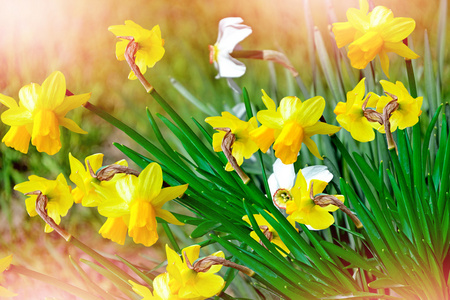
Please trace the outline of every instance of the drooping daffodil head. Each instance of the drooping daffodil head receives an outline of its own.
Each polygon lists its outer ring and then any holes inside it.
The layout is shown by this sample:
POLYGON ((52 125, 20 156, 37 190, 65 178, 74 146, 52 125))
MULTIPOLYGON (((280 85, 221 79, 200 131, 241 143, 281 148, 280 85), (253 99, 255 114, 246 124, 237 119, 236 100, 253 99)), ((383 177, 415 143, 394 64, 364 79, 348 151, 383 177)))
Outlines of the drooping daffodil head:
MULTIPOLYGON (((56 180, 49 180, 38 176, 32 175, 28 177, 29 181, 17 184, 14 189, 24 194, 39 191, 45 196, 47 197, 48 201, 46 206, 47 214, 59 225, 61 221, 61 217, 64 217, 72 206, 74 202, 71 192, 71 188, 68 184, 63 174, 59 174, 56 180)), ((32 194, 31 193, 25 201, 28 214, 32 217, 37 215, 36 206, 36 202, 38 195, 32 194)), ((46 233, 53 231, 53 228, 46 224, 45 229, 46 233)))
MULTIPOLYGON (((257 144, 250 138, 249 133, 257 127, 257 122, 255 117, 253 117, 247 122, 239 119, 235 116, 228 112, 222 112, 222 116, 210 117, 206 118, 205 122, 209 124, 217 130, 218 132, 213 135, 213 147, 215 152, 222 152, 222 144, 226 134, 229 130, 234 136, 234 141, 231 147, 231 153, 240 167, 245 159, 249 159, 258 149, 257 144)), ((234 170, 230 163, 227 163, 226 168, 224 168, 228 171, 234 170)))
MULTIPOLYGON (((318 230, 325 229, 334 223, 334 218, 329 212, 337 211, 338 207, 331 205, 324 207, 315 204, 314 200, 311 199, 311 195, 316 195, 323 192, 328 183, 332 179, 333 175, 329 172, 325 166, 313 166, 311 167, 305 168, 298 172, 295 184, 291 190, 292 200, 286 203, 286 213, 289 215, 288 220, 297 222, 306 225, 311 229, 318 230)), ((335 195, 339 201, 344 201, 344 197, 341 195, 335 195)))
MULTIPOLYGON (((265 137, 256 131, 251 133, 251 137, 260 147, 265 149, 270 139, 274 142, 273 147, 276 157, 281 159, 284 164, 291 164, 295 162, 303 142, 311 152, 314 155, 320 159, 322 158, 315 143, 310 137, 316 134, 333 134, 340 130, 340 127, 321 122, 319 121, 325 108, 325 101, 323 97, 317 96, 303 102, 298 98, 293 96, 289 96, 282 99, 278 108, 274 110, 272 104, 269 104, 268 110, 262 110, 257 113, 257 118, 262 125, 273 130, 273 136, 265 137)), ((267 103, 270 103, 267 99, 267 103)))
POLYGON ((339 102, 336 106, 334 112, 337 116, 336 119, 342 127, 348 131, 354 139, 363 142, 372 141, 375 137, 374 129, 378 129, 381 125, 376 122, 371 122, 365 117, 363 108, 364 103, 367 108, 371 107, 375 108, 380 97, 377 95, 371 92, 365 95, 365 78, 363 78, 352 91, 347 92, 347 102, 339 102))
POLYGON ((43 82, 42 86, 36 83, 32 83, 21 88, 19 92, 19 105, 14 99, 0 94, 0 102, 10 108, 1 115, 2 122, 12 127, 4 137, 3 141, 6 145, 27 154, 29 141, 35 146, 39 152, 44 152, 50 155, 57 153, 61 149, 60 130, 60 125, 74 132, 82 134, 88 133, 83 130, 72 120, 65 117, 69 111, 86 103, 90 97, 90 93, 78 95, 74 95, 66 96, 66 84, 64 76, 61 72, 55 71, 43 82))
POLYGON ((391 10, 383 6, 376 6, 370 13, 367 0, 360 0, 360 9, 351 8, 347 10, 347 16, 348 22, 333 23, 333 31, 337 44, 339 48, 349 44, 348 56, 353 67, 359 69, 364 69, 370 61, 379 55, 383 71, 389 78, 389 63, 388 52, 393 52, 407 59, 414 59, 420 57, 402 42, 413 32, 415 25, 415 21, 411 18, 399 17, 395 18, 391 10))
MULTIPOLYGON (((126 51, 130 41, 138 44, 137 49, 134 55, 135 64, 139 67, 140 72, 144 75, 148 68, 152 68, 163 57, 165 52, 164 45, 164 39, 161 38, 161 31, 159 25, 155 26, 150 30, 144 28, 130 20, 126 20, 124 25, 114 25, 107 28, 121 40, 116 45, 116 58, 121 61, 126 59, 126 51)), ((133 71, 130 71, 128 78, 131 80, 137 79, 137 78, 133 71)))
MULTIPOLYGON (((391 126, 391 132, 394 132, 398 128, 402 130, 408 127, 412 127, 419 121, 419 117, 422 113, 421 108, 423 101, 423 97, 413 98, 405 87, 402 82, 398 81, 395 84, 384 80, 379 81, 383 87, 384 91, 392 95, 381 96, 376 107, 377 112, 382 113, 385 106, 393 100, 392 96, 397 98, 398 107, 391 115, 389 119, 391 126)), ((379 131, 384 134, 385 131, 384 126, 380 126, 379 131)))
POLYGON ((178 225, 183 225, 168 211, 162 208, 165 203, 182 195, 187 190, 188 184, 163 188, 162 169, 157 163, 151 163, 137 176, 129 174, 118 179, 115 183, 115 189, 113 189, 93 183, 97 191, 105 198, 98 207, 99 213, 109 218, 102 229, 106 237, 114 236, 118 240, 122 241, 122 236, 114 235, 114 229, 123 234, 126 225, 128 228, 128 233, 135 243, 140 243, 148 247, 154 244, 158 239, 158 234, 156 228, 157 225, 156 216, 170 223, 178 225))
MULTIPOLYGON (((166 244, 166 252, 168 264, 166 269, 170 277, 170 281, 169 283, 171 292, 176 294, 181 298, 194 298, 205 299, 214 296, 222 290, 225 284, 223 278, 215 273, 219 272, 222 266, 220 265, 214 265, 204 272, 198 272, 189 267, 199 258, 200 246, 196 245, 190 246, 181 250, 182 256, 179 255, 166 244)), ((224 258, 224 254, 221 250, 211 255, 217 257, 224 258)))
POLYGON ((222 19, 219 23, 219 32, 217 40, 215 44, 210 46, 210 63, 213 63, 218 72, 217 78, 235 78, 243 76, 246 70, 246 66, 241 62, 230 55, 235 49, 239 43, 252 33, 252 30, 249 26, 242 24, 243 19, 239 17, 230 17, 222 19))

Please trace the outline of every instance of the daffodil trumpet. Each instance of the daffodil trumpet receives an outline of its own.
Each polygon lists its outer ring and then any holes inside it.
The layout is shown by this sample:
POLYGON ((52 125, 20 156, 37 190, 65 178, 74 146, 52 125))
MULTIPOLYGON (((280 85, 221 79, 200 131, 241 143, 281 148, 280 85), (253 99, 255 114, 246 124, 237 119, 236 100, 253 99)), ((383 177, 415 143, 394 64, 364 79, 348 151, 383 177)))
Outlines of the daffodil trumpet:
POLYGON ((359 219, 354 215, 346 205, 335 196, 331 195, 320 195, 314 196, 313 193, 313 186, 314 182, 312 180, 311 184, 310 193, 310 198, 314 201, 315 205, 317 205, 321 207, 326 207, 330 205, 333 205, 337 207, 348 216, 353 222, 358 229, 362 228, 364 226, 363 225, 359 219))
POLYGON ((187 256, 186 251, 184 251, 183 254, 186 264, 188 268, 197 272, 202 272, 204 273, 210 270, 212 266, 216 265, 220 265, 233 268, 251 277, 256 273, 254 271, 244 266, 235 263, 225 259, 225 258, 212 255, 203 258, 198 260, 192 265, 187 256))
POLYGON ((225 155, 228 161, 233 168, 238 173, 239 177, 243 180, 244 184, 247 184, 250 180, 250 179, 240 167, 235 158, 232 154, 232 147, 236 139, 234 134, 232 133, 230 128, 220 128, 216 127, 215 130, 217 130, 226 132, 226 133, 222 141, 221 147, 223 152, 225 155))
POLYGON ((272 61, 281 65, 290 71, 293 77, 297 77, 299 75, 298 71, 294 68, 289 60, 284 53, 278 51, 272 50, 236 50, 232 52, 231 51, 230 55, 235 58, 259 59, 260 60, 272 61))

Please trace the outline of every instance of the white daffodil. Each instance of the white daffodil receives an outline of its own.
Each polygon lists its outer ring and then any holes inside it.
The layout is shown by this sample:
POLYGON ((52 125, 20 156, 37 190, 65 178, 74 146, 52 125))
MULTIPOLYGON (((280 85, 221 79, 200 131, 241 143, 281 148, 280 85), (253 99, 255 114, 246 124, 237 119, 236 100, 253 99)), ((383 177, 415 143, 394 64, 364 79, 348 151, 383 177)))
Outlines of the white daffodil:
MULTIPOLYGON (((268 181, 270 191, 274 204, 279 208, 286 209, 286 202, 293 200, 291 190, 295 183, 296 176, 293 164, 284 165, 279 158, 277 159, 273 165, 273 173, 269 176, 268 181)), ((333 174, 329 172, 326 166, 316 165, 300 169, 305 179, 308 187, 310 185, 310 181, 314 179, 324 181, 328 183, 332 180, 333 174)))
POLYGON ((234 58, 230 55, 235 49, 240 42, 252 33, 252 30, 249 26, 242 24, 243 19, 239 17, 230 17, 222 19, 219 23, 219 32, 217 41, 214 46, 210 45, 210 63, 214 63, 214 65, 219 72, 216 78, 234 78, 241 77, 246 72, 246 66, 241 62, 234 58))

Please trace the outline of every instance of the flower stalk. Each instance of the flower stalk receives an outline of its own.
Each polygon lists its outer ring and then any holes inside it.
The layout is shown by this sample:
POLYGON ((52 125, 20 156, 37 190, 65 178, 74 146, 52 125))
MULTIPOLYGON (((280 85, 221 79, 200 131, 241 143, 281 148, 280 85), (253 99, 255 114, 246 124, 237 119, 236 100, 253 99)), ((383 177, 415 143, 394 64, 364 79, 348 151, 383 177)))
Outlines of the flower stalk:
POLYGON ((350 210, 346 205, 335 196, 331 195, 322 195, 314 196, 313 193, 313 182, 311 182, 310 194, 310 198, 314 201, 315 204, 321 207, 326 207, 330 205, 333 205, 337 207, 348 216, 353 222, 358 229, 363 228, 363 224, 361 222, 350 210))
POLYGON ((269 61, 272 61, 281 65, 290 71, 293 77, 297 77, 299 74, 297 70, 293 66, 289 60, 284 53, 278 51, 272 50, 236 50, 229 54, 235 58, 240 58, 257 59, 269 61))
POLYGON ((189 260, 187 256, 186 251, 184 251, 183 254, 186 263, 189 269, 193 270, 197 272, 202 272, 204 273, 209 271, 212 266, 216 265, 220 265, 233 268, 251 277, 256 273, 254 271, 244 266, 235 263, 224 258, 212 255, 206 257, 198 260, 192 265, 189 260))
POLYGON ((102 299, 95 296, 91 293, 72 285, 53 277, 31 270, 21 266, 11 264, 7 272, 11 272, 26 276, 57 287, 63 290, 83 299, 90 300, 97 300, 102 299))
POLYGON ((227 159, 233 168, 238 174, 242 180, 246 185, 250 180, 250 179, 240 167, 235 158, 232 154, 232 147, 236 139, 235 134, 232 133, 230 128, 222 128, 216 127, 213 129, 217 130, 226 132, 226 133, 222 141, 221 148, 227 159))

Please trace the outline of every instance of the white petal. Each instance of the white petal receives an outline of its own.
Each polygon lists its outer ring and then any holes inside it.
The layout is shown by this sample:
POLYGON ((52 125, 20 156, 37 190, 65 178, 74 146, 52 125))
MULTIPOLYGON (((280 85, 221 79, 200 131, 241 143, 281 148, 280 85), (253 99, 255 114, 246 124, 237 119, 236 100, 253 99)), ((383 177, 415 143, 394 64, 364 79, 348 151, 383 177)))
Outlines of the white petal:
POLYGON ((219 53, 218 60, 218 68, 219 74, 217 74, 221 77, 230 78, 235 78, 240 77, 244 75, 246 70, 246 66, 241 62, 231 57, 229 54, 223 55, 223 53, 219 53))
POLYGON ((248 25, 239 24, 243 22, 242 18, 236 17, 238 18, 228 18, 222 19, 219 23, 219 33, 217 41, 219 52, 224 52, 231 53, 239 42, 240 42, 252 33, 252 29, 248 25))
POLYGON ((293 164, 286 165, 282 163, 280 159, 277 159, 273 165, 273 174, 269 177, 268 182, 272 196, 278 188, 290 189, 294 186, 295 178, 296 177, 294 168, 293 164))
POLYGON ((302 173, 307 183, 307 186, 309 186, 312 179, 315 179, 327 182, 331 181, 333 177, 333 174, 329 172, 326 166, 316 165, 318 166, 313 166, 307 167, 301 170, 302 173))

